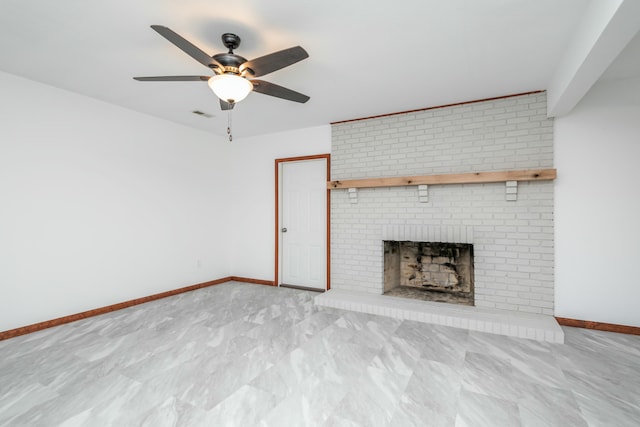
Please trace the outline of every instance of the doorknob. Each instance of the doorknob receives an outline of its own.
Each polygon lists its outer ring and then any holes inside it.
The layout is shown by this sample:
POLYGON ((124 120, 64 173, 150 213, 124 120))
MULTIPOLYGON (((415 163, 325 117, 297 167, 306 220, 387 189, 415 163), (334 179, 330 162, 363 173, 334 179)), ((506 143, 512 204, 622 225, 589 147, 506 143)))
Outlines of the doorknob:
POLYGON ((285 227, 280 230, 283 232, 287 232, 287 228, 285 227))

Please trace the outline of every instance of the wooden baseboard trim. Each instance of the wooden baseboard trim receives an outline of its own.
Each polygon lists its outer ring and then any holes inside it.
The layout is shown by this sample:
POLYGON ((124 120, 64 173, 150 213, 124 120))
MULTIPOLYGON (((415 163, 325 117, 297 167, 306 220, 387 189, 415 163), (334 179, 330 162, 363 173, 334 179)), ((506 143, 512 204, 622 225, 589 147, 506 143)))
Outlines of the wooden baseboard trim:
POLYGON ((230 279, 231 281, 235 281, 239 282, 256 284, 272 286, 275 286, 275 282, 267 280, 254 279, 250 278, 234 276, 231 276, 230 279))
POLYGON ((603 331, 620 333, 634 335, 640 335, 640 327, 631 326, 614 324, 582 320, 568 318, 556 317, 557 322, 561 325, 564 326, 576 327, 603 331))
POLYGON ((274 286, 272 281, 261 280, 234 276, 230 276, 197 284, 127 301, 62 317, 17 328, 5 331, 0 331, 0 341, 53 327, 91 317, 122 309, 152 301, 203 288, 232 281, 274 286))

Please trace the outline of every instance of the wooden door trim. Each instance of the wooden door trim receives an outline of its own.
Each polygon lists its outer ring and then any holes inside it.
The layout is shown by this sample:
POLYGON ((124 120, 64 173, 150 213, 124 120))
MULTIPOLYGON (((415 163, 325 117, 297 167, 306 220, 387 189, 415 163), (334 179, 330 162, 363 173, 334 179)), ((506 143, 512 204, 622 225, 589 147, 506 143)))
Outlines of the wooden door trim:
MULTIPOLYGON (((280 198, 279 189, 279 172, 281 163, 290 162, 311 160, 326 159, 326 180, 328 183, 331 179, 330 170, 330 154, 319 154, 313 155, 275 159, 275 225, 274 229, 275 239, 275 246, 274 280, 273 282, 275 286, 279 286, 279 252, 280 248, 279 243, 280 236, 279 229, 279 202, 280 198)), ((326 194, 326 290, 330 290, 330 198, 331 194, 328 188, 326 194)))

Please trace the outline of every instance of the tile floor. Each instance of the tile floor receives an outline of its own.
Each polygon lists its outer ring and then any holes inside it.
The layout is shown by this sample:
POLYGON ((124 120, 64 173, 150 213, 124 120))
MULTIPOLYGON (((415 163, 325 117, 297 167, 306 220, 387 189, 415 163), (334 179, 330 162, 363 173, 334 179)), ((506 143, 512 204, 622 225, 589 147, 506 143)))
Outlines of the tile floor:
POLYGON ((226 283, 0 342, 0 426, 489 426, 640 426, 640 337, 564 327, 565 344, 555 344, 316 306, 311 292, 237 283, 226 283))

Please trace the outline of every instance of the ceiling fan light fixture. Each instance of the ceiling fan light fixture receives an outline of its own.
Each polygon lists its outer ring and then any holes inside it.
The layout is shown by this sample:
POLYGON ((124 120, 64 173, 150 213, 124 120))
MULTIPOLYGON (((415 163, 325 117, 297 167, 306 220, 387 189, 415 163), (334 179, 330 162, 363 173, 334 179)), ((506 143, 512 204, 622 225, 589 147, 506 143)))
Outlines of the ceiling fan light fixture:
POLYGON ((208 80, 208 84, 217 97, 224 101, 232 104, 242 101, 253 89, 253 85, 249 80, 234 74, 222 74, 213 76, 208 80))

